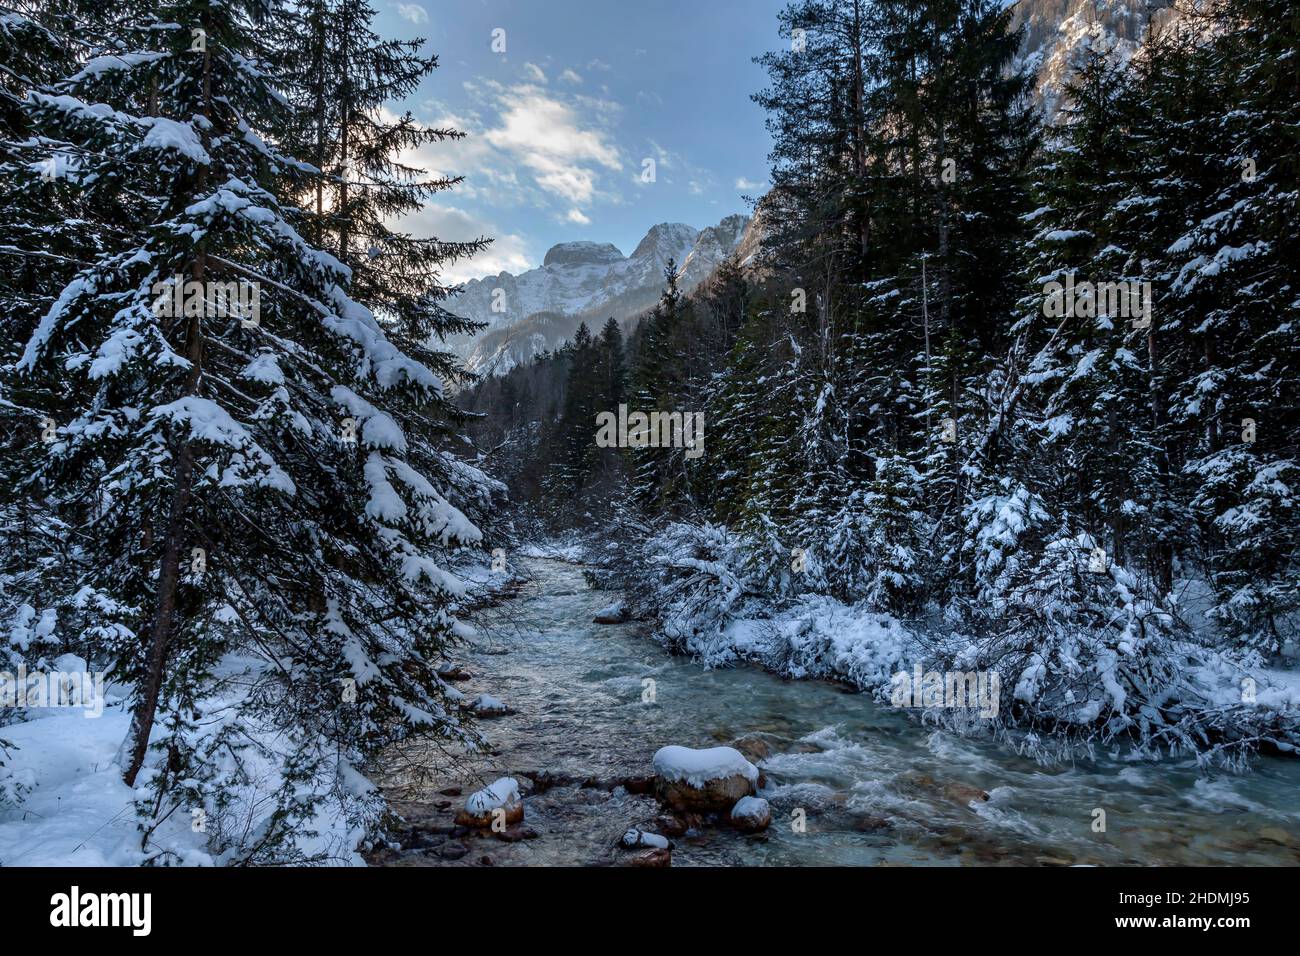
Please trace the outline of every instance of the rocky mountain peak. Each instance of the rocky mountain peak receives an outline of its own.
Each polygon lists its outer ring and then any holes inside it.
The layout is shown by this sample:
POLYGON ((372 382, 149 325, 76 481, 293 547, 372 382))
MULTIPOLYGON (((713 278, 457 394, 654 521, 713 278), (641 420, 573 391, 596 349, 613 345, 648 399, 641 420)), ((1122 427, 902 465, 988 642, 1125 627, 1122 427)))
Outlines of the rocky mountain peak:
POLYGON ((606 265, 622 261, 626 258, 614 244, 585 241, 572 241, 555 244, 546 254, 543 261, 543 267, 556 266, 606 265))
POLYGON ((594 330, 611 316, 623 322, 653 306, 663 289, 663 269, 671 258, 679 270, 679 287, 684 293, 708 277, 723 260, 736 253, 745 235, 749 220, 745 215, 733 215, 703 230, 681 223, 661 223, 650 228, 631 256, 625 257, 614 244, 585 241, 563 242, 547 251, 542 266, 516 275, 506 274, 468 281, 446 304, 452 312, 486 324, 480 335, 454 338, 446 343, 464 357, 472 369, 499 373, 545 349, 557 347, 584 321, 594 330))
POLYGON ((664 222, 651 227, 634 251, 631 258, 654 258, 665 259, 671 256, 680 259, 682 250, 689 250, 700 234, 700 231, 686 224, 664 222))

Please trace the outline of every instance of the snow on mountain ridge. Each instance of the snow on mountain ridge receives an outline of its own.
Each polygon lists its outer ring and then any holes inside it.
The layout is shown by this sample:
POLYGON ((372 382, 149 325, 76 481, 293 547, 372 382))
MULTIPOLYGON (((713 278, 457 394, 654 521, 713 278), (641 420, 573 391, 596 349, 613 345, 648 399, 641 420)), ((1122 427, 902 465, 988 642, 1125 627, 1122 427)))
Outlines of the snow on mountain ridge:
POLYGON ((664 270, 670 260, 675 262, 684 292, 709 276, 723 260, 736 251, 743 238, 750 219, 738 213, 702 230, 682 223, 661 223, 651 227, 629 257, 610 243, 577 241, 558 243, 547 252, 540 267, 515 275, 506 272, 468 282, 446 303, 451 312, 488 324, 476 337, 458 337, 447 344, 465 358, 471 370, 500 372, 558 344, 575 330, 580 320, 596 326, 611 316, 622 321, 652 305, 662 291, 664 270))

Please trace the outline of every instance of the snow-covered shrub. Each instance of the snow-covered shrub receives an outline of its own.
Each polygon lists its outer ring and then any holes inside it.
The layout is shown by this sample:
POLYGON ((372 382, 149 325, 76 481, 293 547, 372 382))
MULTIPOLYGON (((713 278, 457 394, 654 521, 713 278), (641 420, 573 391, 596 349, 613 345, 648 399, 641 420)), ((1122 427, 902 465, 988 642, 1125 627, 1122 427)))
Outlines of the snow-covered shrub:
POLYGON ((737 558, 741 563, 751 590, 764 595, 769 603, 778 606, 794 595, 823 586, 826 573, 823 561, 823 551, 816 537, 805 533, 805 529, 797 523, 786 529, 768 515, 759 513, 751 517, 743 531, 728 530, 730 548, 739 552, 737 558))
MULTIPOLYGON (((305 668, 287 672, 251 656, 226 658, 207 696, 193 708, 168 708, 155 745, 161 758, 146 764, 137 781, 135 807, 146 861, 154 864, 211 863, 218 865, 298 865, 356 861, 356 848, 383 828, 385 805, 380 793, 362 774, 368 755, 362 712, 372 708, 339 686, 321 686, 305 668), (192 821, 204 838, 204 850, 158 840, 160 824, 178 814, 192 821)), ((454 733, 439 727, 440 737, 454 733)))
POLYGON ((1003 687, 1002 711, 1009 723, 1051 729, 1076 740, 1105 743, 1125 736, 1143 747, 1167 748, 1231 760, 1273 735, 1281 739, 1294 732, 1294 715, 1242 704, 1238 682, 1257 672, 1258 660, 1200 646, 1168 604, 1123 567, 1115 564, 1088 534, 1063 529, 1051 520, 1040 500, 1018 485, 980 500, 968 510, 967 532, 973 559, 974 597, 963 604, 966 629, 976 635, 956 657, 962 666, 998 671, 1003 687))
POLYGON ((644 573, 636 596, 638 612, 652 612, 660 621, 660 635, 672 650, 706 656, 722 629, 744 606, 747 600, 760 592, 756 589, 748 563, 749 555, 738 536, 722 527, 708 524, 700 526, 674 522, 646 542, 643 553, 644 573))
POLYGON ((12 753, 17 747, 11 742, 0 737, 0 809, 17 806, 32 788, 34 781, 30 772, 20 774, 7 765, 12 759, 12 753))
POLYGON ((1231 446, 1186 466, 1198 482, 1193 504, 1198 513, 1207 517, 1209 577, 1218 599, 1208 616, 1225 632, 1243 645, 1275 653, 1300 633, 1300 492, 1300 469, 1293 460, 1261 458, 1247 445, 1231 446))
POLYGON ((897 619, 886 613, 873 611, 864 603, 849 605, 823 594, 804 594, 767 620, 747 620, 733 625, 725 636, 739 657, 756 661, 784 676, 795 678, 828 678, 845 681, 861 689, 880 695, 888 687, 892 676, 916 660, 919 647, 912 633, 897 619))
POLYGON ((851 490, 826 529, 823 563, 827 592, 849 602, 861 600, 874 609, 904 614, 917 609, 923 597, 925 582, 921 569, 922 533, 927 520, 917 507, 919 478, 913 467, 898 456, 877 458, 874 479, 864 487, 851 490))

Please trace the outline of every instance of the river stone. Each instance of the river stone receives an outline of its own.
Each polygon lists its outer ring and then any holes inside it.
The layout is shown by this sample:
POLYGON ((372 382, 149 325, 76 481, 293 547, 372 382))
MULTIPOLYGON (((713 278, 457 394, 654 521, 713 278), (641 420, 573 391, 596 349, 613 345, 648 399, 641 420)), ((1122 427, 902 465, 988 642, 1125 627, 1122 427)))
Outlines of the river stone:
POLYGON ((470 711, 477 717, 481 718, 502 716, 512 713, 506 704, 499 699, 489 694, 481 694, 469 704, 470 711))
POLYGON ((534 828, 524 825, 514 825, 508 827, 506 830, 493 833, 497 838, 503 842, 512 843, 533 839, 540 836, 539 832, 534 828))
POLYGON ((748 759, 754 762, 768 758, 771 753, 771 744, 761 736, 754 734, 748 734, 733 741, 732 746, 748 759))
POLYGON ((754 794, 759 775, 757 769, 734 748, 720 747, 697 750, 678 746, 667 746, 655 753, 653 764, 656 775, 656 796, 663 803, 676 811, 715 812, 722 813, 730 810, 740 798, 754 794))
POLYGON ((598 611, 593 619, 593 623, 608 625, 618 624, 626 622, 629 616, 627 607, 621 602, 610 605, 598 611))
POLYGON ((438 851, 438 855, 447 860, 459 860, 468 854, 469 850, 464 844, 457 842, 449 842, 441 847, 438 851))
POLYGON ((625 832, 620 840, 620 846, 626 849, 648 848, 657 849, 670 849, 670 843, 667 838, 659 834, 636 827, 632 827, 625 832))
POLYGON ((1292 847, 1300 846, 1300 839, 1284 830, 1277 827, 1263 827, 1258 832, 1259 837, 1264 840, 1285 846, 1292 847))
POLYGON ((771 815, 769 802, 762 798, 747 796, 741 798, 732 808, 730 814, 730 822, 738 830, 748 833, 756 833, 765 829, 771 824, 771 815))
POLYGON ((989 802, 990 794, 982 789, 962 784, 951 784, 944 787, 943 793, 947 798, 963 805, 968 805, 974 802, 989 802))
POLYGON ((655 818, 655 825, 658 831, 670 837, 681 837, 694 825, 699 822, 692 819, 686 819, 670 814, 664 814, 655 818))
POLYGON ((457 814, 455 821, 458 825, 477 829, 490 828, 499 817, 507 828, 522 821, 524 816, 524 808, 516 780, 512 778, 500 778, 488 787, 471 794, 462 810, 457 814))

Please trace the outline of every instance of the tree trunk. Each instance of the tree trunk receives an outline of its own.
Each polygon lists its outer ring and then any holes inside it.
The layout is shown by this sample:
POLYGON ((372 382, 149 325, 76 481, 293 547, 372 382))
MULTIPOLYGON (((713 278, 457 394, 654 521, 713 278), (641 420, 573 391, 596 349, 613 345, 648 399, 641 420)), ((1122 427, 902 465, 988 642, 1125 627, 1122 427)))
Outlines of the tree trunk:
MULTIPOLYGON (((1147 333, 1150 402, 1153 437, 1157 450, 1156 458, 1159 475, 1161 504, 1158 514, 1165 517, 1168 512, 1166 507, 1170 486, 1170 456, 1162 434, 1164 412, 1159 383, 1157 349, 1155 337, 1155 326, 1153 322, 1147 333)), ((1173 550, 1171 542, 1160 540, 1153 545, 1153 575, 1164 593, 1168 593, 1173 587, 1173 550)))
POLYGON ((342 38, 342 79, 340 113, 340 156, 338 165, 340 182, 339 193, 340 232, 339 247, 339 259, 345 265, 349 265, 349 249, 351 220, 348 208, 348 174, 351 91, 350 67, 347 29, 345 27, 342 38))
MULTIPOLYGON (((151 625, 144 677, 137 691, 130 730, 122 749, 129 757, 123 776, 125 783, 132 788, 146 758, 163 682, 175 615, 181 558, 186 530, 185 517, 191 499, 194 460, 192 444, 187 434, 178 441, 174 484, 169 505, 155 610, 151 625)), ((191 364, 184 391, 185 396, 197 395, 200 386, 203 351, 202 309, 188 321, 186 332, 186 356, 191 364)), ((211 53, 204 51, 204 116, 211 116, 211 53)), ((194 256, 193 281, 204 282, 206 254, 201 246, 194 256)), ((208 178, 206 166, 201 166, 196 177, 197 193, 205 193, 208 178)))

